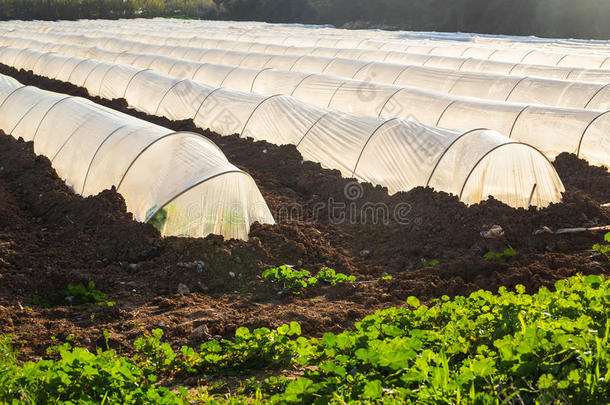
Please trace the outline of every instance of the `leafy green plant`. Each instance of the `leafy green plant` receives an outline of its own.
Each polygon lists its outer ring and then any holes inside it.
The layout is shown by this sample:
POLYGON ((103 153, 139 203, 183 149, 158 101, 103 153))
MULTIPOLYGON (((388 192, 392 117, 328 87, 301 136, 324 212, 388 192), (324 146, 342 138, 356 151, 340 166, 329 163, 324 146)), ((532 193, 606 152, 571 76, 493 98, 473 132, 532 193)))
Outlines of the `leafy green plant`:
POLYGON ((490 251, 485 254, 484 257, 487 260, 499 260, 504 258, 513 257, 516 255, 516 251, 514 249, 510 248, 506 248, 503 252, 498 253, 490 251))
POLYGON ((0 403, 24 403, 41 404, 56 403, 73 404, 77 403, 88 404, 186 404, 184 388, 180 393, 173 393, 167 388, 155 386, 156 376, 152 374, 147 374, 130 359, 119 355, 112 350, 92 352, 82 348, 72 348, 68 343, 51 349, 59 358, 19 364, 9 337, 0 338, 0 403))
POLYGON ((163 232, 166 223, 168 218, 168 212, 166 207, 164 207, 155 212, 152 216, 148 221, 148 223, 153 225, 155 228, 161 232, 163 232))
MULTIPOLYGON (((544 287, 535 295, 526 295, 524 286, 517 286, 514 293, 502 287, 497 295, 482 290, 465 297, 451 298, 444 296, 426 307, 415 297, 408 297, 406 308, 391 308, 377 312, 355 324, 355 329, 337 334, 327 333, 320 339, 308 339, 300 336, 300 328, 296 322, 273 330, 262 328, 253 331, 243 328, 237 330, 234 340, 209 341, 198 352, 184 346, 173 360, 174 373, 235 374, 262 369, 279 369, 301 367, 303 375, 293 380, 282 380, 259 385, 267 388, 253 392, 262 402, 281 403, 375 402, 406 403, 571 403, 598 404, 610 395, 610 344, 610 280, 592 275, 587 277, 579 276, 556 283, 554 293, 544 287)), ((148 358, 173 358, 160 348, 160 355, 147 354, 148 358)), ((205 390, 206 401, 216 397, 205 390)), ((235 395, 231 400, 240 403, 244 398, 235 395)), ((153 339, 160 340, 159 331, 153 339)), ((247 386, 256 387, 252 381, 247 386)))
POLYGON ((171 373, 176 367, 176 363, 178 356, 168 343, 161 343, 163 332, 161 329, 154 329, 151 334, 147 334, 143 337, 139 338, 135 341, 134 346, 140 353, 135 358, 139 365, 143 368, 151 372, 158 373, 162 372, 171 373))
POLYGON ((607 244, 595 244, 592 249, 598 252, 609 260, 610 260, 610 232, 605 234, 604 239, 605 243, 607 244))
POLYGON ((310 272, 306 270, 295 270, 288 266, 284 265, 279 267, 265 270, 262 274, 263 279, 269 280, 275 285, 280 287, 278 294, 282 294, 290 292, 296 294, 300 294, 301 291, 311 285, 313 285, 318 282, 312 277, 310 272))
POLYGON ((352 282, 356 280, 355 276, 349 276, 343 273, 337 272, 333 269, 324 267, 317 273, 315 277, 319 282, 323 282, 328 283, 332 285, 348 282, 352 282))
POLYGON ((320 338, 304 338, 296 321, 275 329, 260 328, 253 330, 238 328, 233 339, 212 340, 201 345, 199 350, 186 346, 176 350, 162 340, 162 330, 154 330, 134 343, 138 352, 133 358, 121 357, 109 350, 92 353, 66 344, 53 350, 58 359, 20 364, 8 337, 0 337, 0 403, 183 403, 187 401, 209 404, 316 403, 421 403, 428 404, 567 403, 590 404, 606 403, 610 392, 610 280, 601 276, 589 275, 558 281, 552 292, 547 287, 532 295, 525 294, 525 286, 518 285, 513 292, 501 287, 498 294, 481 290, 466 297, 442 297, 425 306, 415 297, 408 297, 405 307, 380 310, 355 324, 354 329, 338 333, 326 333, 320 338), (190 395, 182 387, 171 393, 157 383, 181 375, 197 375, 208 382, 195 393, 190 395), (214 376, 248 374, 236 390, 216 381, 214 376), (255 378, 261 370, 297 374, 293 379, 272 376, 260 381, 255 378))
POLYGON ((188 346, 183 346, 178 352, 174 352, 169 343, 162 343, 163 331, 155 328, 152 333, 136 340, 135 346, 139 353, 135 358, 140 367, 151 372, 162 373, 167 375, 197 373, 224 375, 242 374, 252 370, 263 368, 276 368, 289 365, 296 356, 296 343, 290 337, 301 335, 300 325, 295 321, 276 329, 260 328, 251 331, 247 328, 241 327, 237 329, 233 340, 213 340, 202 344, 199 352, 188 346))
POLYGON ((356 330, 337 334, 326 333, 321 340, 313 339, 298 347, 300 363, 307 367, 305 375, 288 384, 284 393, 275 395, 276 401, 325 403, 333 398, 345 402, 362 400, 419 403, 491 403, 516 401, 520 403, 582 403, 593 404, 604 402, 610 393, 610 386, 606 383, 610 377, 610 319, 610 282, 599 276, 578 277, 556 283, 556 293, 543 288, 537 295, 526 295, 524 286, 518 286, 516 293, 501 289, 499 296, 482 290, 465 297, 457 297, 452 301, 446 296, 429 306, 421 305, 414 296, 407 303, 412 309, 392 308, 378 312, 356 324, 356 330))
POLYGON ((333 285, 348 282, 352 282, 357 279, 353 276, 349 276, 345 274, 337 272, 333 269, 327 268, 322 268, 314 277, 308 270, 294 270, 291 266, 284 265, 279 267, 265 270, 262 274, 263 279, 269 280, 273 284, 280 287, 278 294, 291 293, 299 295, 305 288, 316 286, 322 283, 327 283, 333 285))
POLYGON ((0 372, 6 367, 16 363, 17 359, 17 354, 12 344, 12 336, 8 335, 0 335, 0 372))
POLYGON ((90 303, 104 303, 109 307, 114 306, 115 302, 105 300, 109 297, 105 293, 95 288, 95 283, 91 281, 86 286, 82 284, 68 284, 67 288, 56 294, 52 294, 45 297, 35 295, 33 299, 34 304, 49 306, 74 305, 80 305, 90 303))
POLYGON ((440 263, 440 261, 436 259, 433 259, 429 261, 425 261, 422 263, 423 267, 431 267, 438 266, 440 263))

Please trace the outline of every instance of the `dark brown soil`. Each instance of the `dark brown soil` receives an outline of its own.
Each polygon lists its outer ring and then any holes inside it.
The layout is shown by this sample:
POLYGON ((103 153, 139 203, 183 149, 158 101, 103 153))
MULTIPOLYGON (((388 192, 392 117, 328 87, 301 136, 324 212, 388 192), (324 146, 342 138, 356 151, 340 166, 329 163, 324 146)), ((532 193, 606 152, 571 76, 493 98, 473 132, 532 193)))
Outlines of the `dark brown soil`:
POLYGON ((401 304, 412 294, 425 301, 445 295, 464 295, 481 288, 493 290, 523 284, 531 291, 577 273, 610 274, 610 263, 592 255, 591 246, 602 239, 602 232, 533 235, 538 228, 585 227, 610 224, 610 213, 598 204, 610 201, 609 172, 563 154, 555 162, 568 190, 562 203, 540 210, 516 210, 492 200, 468 208, 450 195, 420 188, 390 196, 385 189, 342 178, 337 171, 322 169, 318 164, 304 162, 294 146, 278 146, 232 136, 223 136, 195 128, 190 121, 172 122, 128 109, 123 100, 108 101, 89 97, 84 89, 0 66, 0 73, 9 74, 25 84, 89 98, 116 109, 179 131, 186 129, 203 133, 220 146, 229 159, 252 175, 279 223, 274 226, 253 225, 249 242, 227 241, 214 235, 204 239, 162 238, 152 226, 135 223, 125 211, 123 199, 113 189, 87 199, 74 195, 56 175, 47 158, 34 156, 31 144, 0 135, 0 333, 15 334, 31 357, 42 356, 54 336, 60 339, 74 333, 78 344, 92 347, 99 343, 104 330, 111 332, 112 343, 129 351, 129 343, 146 328, 162 327, 173 344, 195 343, 218 336, 230 336, 238 326, 275 326, 294 320, 301 322, 305 335, 315 335, 350 327, 354 321, 379 308, 401 304), (259 277, 262 269, 289 263, 315 272, 325 265, 356 276, 359 282, 347 285, 321 287, 297 297, 279 296, 259 277), (48 308, 33 304, 33 296, 54 294, 70 283, 84 283, 92 281, 117 304, 109 309, 97 305, 48 308), (487 251, 500 252, 508 246, 518 251, 515 257, 494 261, 482 258, 487 251), (479 234, 493 225, 502 225, 506 235, 498 239, 485 239, 479 234), (374 216, 366 207, 367 202, 382 208, 374 216), (189 294, 176 294, 180 282, 188 287, 189 294), (194 328, 206 324, 206 334, 192 334, 194 328), (424 261, 439 260, 439 266, 423 267, 424 261), (360 195, 351 200, 345 188, 360 195), (393 280, 378 280, 388 273, 393 280), (188 265, 201 260, 204 266, 188 265))
POLYGON ((592 198, 603 204, 610 202, 610 175, 607 168, 599 166, 591 166, 584 160, 572 154, 563 153, 558 155, 553 163, 557 171, 565 186, 568 190, 580 190, 587 193, 592 198))

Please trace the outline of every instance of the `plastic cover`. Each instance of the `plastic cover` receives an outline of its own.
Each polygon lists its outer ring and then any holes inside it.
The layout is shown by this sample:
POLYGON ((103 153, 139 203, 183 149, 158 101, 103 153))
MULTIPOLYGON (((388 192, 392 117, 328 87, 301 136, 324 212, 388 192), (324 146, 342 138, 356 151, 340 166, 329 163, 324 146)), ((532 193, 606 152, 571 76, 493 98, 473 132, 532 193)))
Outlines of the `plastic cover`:
MULTIPOLYGON (((571 71, 561 67, 558 74, 549 69, 542 68, 538 65, 523 65, 524 69, 516 69, 520 64, 513 63, 498 74, 493 74, 485 69, 492 63, 500 63, 495 61, 485 62, 485 67, 479 63, 479 68, 487 73, 467 72, 464 66, 472 68, 478 64, 466 63, 470 59, 448 60, 446 56, 428 56, 424 58, 410 57, 398 64, 387 63, 387 57, 380 58, 376 51, 357 50, 358 55, 350 55, 346 52, 339 52, 334 56, 317 56, 304 54, 305 48, 285 47, 284 51, 290 55, 270 55, 248 51, 236 50, 235 42, 227 41, 204 42, 209 46, 226 46, 230 49, 199 49, 190 47, 162 45, 157 48, 146 48, 147 51, 182 58, 192 58, 201 62, 249 67, 256 69, 263 67, 307 73, 325 73, 354 79, 401 85, 462 96, 564 107, 595 109, 607 108, 610 103, 610 94, 606 91, 599 91, 606 86, 603 78, 610 79, 610 71, 599 77, 599 83, 580 83, 569 80, 587 76, 586 72, 569 78, 571 71), (519 76, 514 74, 519 71, 525 74, 546 74, 547 78, 519 76), (362 61, 346 60, 345 56, 359 57, 362 61), (423 66, 409 65, 419 63, 423 66), (373 62, 380 59, 384 62, 373 62)), ((45 34, 50 39, 62 38, 95 46, 113 44, 108 49, 134 52, 142 49, 142 43, 133 41, 91 37, 85 40, 80 36, 45 34)), ((158 61, 156 69, 165 72, 174 65, 163 58, 143 55, 141 60, 127 62, 138 67, 150 67, 154 61, 158 61), (164 67, 158 65, 170 64, 164 67)), ((165 38, 152 35, 137 37, 142 41, 161 41, 165 44, 165 38)), ((243 42, 237 42, 238 48, 251 48, 252 43, 245 47, 243 42)), ((256 47, 258 51, 272 49, 268 47, 256 47)), ((37 38, 43 38, 38 33, 37 38)))
MULTIPOLYGON (((193 75, 194 67, 186 71, 184 76, 178 78, 160 75, 148 70, 141 72, 132 68, 111 67, 108 63, 100 64, 89 73, 85 85, 93 94, 97 91, 106 98, 123 97, 126 86, 132 88, 135 93, 127 98, 135 105, 151 114, 161 114, 173 119, 185 119, 195 117, 199 125, 216 129, 220 132, 229 131, 228 125, 234 124, 230 131, 239 132, 250 111, 263 99, 256 95, 246 107, 236 108, 237 114, 225 109, 217 109, 216 94, 203 104, 209 94, 219 85, 266 95, 285 94, 321 108, 327 107, 355 114, 385 117, 406 117, 418 120, 424 124, 464 130, 475 127, 483 127, 495 130, 505 135, 534 145, 549 157, 555 157, 559 151, 577 153, 594 164, 609 165, 608 159, 599 159, 599 155, 588 157, 589 148, 579 148, 580 141, 584 136, 584 131, 598 114, 550 107, 538 107, 553 117, 552 121, 541 122, 536 128, 548 130, 544 135, 532 128, 528 131, 513 131, 514 127, 521 128, 528 115, 520 115, 529 105, 525 104, 501 103, 389 85, 343 79, 339 77, 321 74, 309 74, 268 69, 261 70, 193 62, 198 67, 193 75), (137 94, 139 75, 152 78, 145 80, 150 86, 141 94, 137 94), (199 84, 183 79, 190 76, 207 85, 199 84), (220 115, 218 122, 223 121, 222 128, 214 120, 216 115, 220 115)), ((443 87, 456 87, 455 76, 451 76, 443 87)), ((238 95, 234 101, 238 103, 247 102, 248 96, 238 95)), ((51 54, 41 54, 41 60, 58 57, 51 54)), ((505 93, 508 87, 486 90, 505 93)), ((114 53, 99 54, 111 61, 114 53)), ((87 53, 83 48, 76 48, 76 53, 87 53)), ((12 48, 4 48, 1 52, 10 52, 12 48)), ((165 70, 173 70, 167 62, 165 70)), ((170 58, 164 58, 169 62, 179 60, 170 58)), ((604 87, 598 94, 610 88, 604 87)), ((609 137, 610 133, 599 137, 609 137)), ((517 86, 524 82, 516 81, 517 86)))
MULTIPOLYGON (((325 167, 338 169, 346 176, 355 176, 363 180, 374 179, 394 192, 427 184, 423 183, 405 183, 398 180, 413 162, 405 158, 409 155, 397 155, 401 149, 394 150, 385 158, 394 161, 405 161, 405 168, 394 172, 382 172, 382 164, 360 163, 369 145, 374 145, 378 136, 382 139, 389 133, 408 144, 427 145, 426 139, 434 138, 433 134, 441 133, 445 136, 439 144, 448 145, 450 140, 461 136, 463 132, 446 130, 442 131, 408 120, 369 118, 317 108, 294 100, 286 96, 268 97, 225 89, 200 88, 195 85, 188 87, 195 93, 199 88, 202 94, 198 96, 193 93, 186 100, 193 100, 189 111, 196 111, 194 118, 196 124, 226 135, 234 133, 279 143, 294 143, 305 158, 319 162, 325 167), (362 172, 368 166, 371 172, 362 172)), ((516 163, 503 175, 510 178, 514 176, 518 183, 510 183, 510 190, 494 190, 484 182, 485 188, 477 194, 486 199, 487 193, 516 206, 526 206, 532 190, 522 183, 520 179, 527 178, 540 183, 549 183, 555 186, 545 188, 550 192, 532 203, 542 206, 560 199, 563 187, 553 168, 542 154, 529 152, 518 155, 527 160, 528 173, 523 173, 516 163), (531 160, 539 161, 535 168, 543 167, 536 173, 532 172, 531 160), (515 197, 520 192, 521 198, 515 197)), ((188 83, 188 79, 178 79, 148 70, 142 70, 132 75, 130 80, 120 80, 126 87, 124 91, 130 105, 145 111, 157 111, 161 108, 156 103, 163 103, 163 111, 170 115, 173 108, 183 111, 184 101, 173 104, 159 94, 169 95, 172 89, 188 83), (151 87, 159 90, 148 97, 142 97, 151 87)), ((431 184, 440 190, 458 193, 462 188, 470 169, 465 169, 450 178, 439 180, 440 174, 435 174, 431 184)), ((464 148, 483 152, 497 145, 496 139, 513 142, 492 131, 482 131, 479 138, 469 137, 474 143, 464 148)), ((137 192, 142 200, 128 206, 142 219, 149 218, 151 212, 159 209, 159 205, 152 205, 153 197, 137 192)), ((432 147, 426 152, 433 156, 432 160, 447 162, 443 148, 432 147)), ((465 154, 459 159, 464 163, 479 159, 479 154, 465 154)), ((162 179, 168 169, 164 166, 158 170, 162 179)), ((114 76, 107 74, 104 80, 114 80, 114 76)), ((467 203, 478 203, 469 195, 467 203)), ((153 194, 160 197, 163 193, 153 194)))
POLYGON ((376 60, 384 60, 378 56, 393 52, 430 55, 448 58, 476 58, 482 60, 501 61, 505 63, 535 64, 551 66, 565 66, 573 68, 605 68, 609 63, 609 47, 607 43, 564 40, 552 40, 510 37, 474 37, 466 34, 412 33, 364 30, 360 32, 318 28, 313 36, 311 27, 236 22, 204 21, 191 21, 179 25, 173 20, 156 19, 152 20, 106 21, 95 24, 91 21, 53 23, 49 22, 7 22, 2 25, 7 29, 28 29, 44 32, 62 33, 66 32, 102 36, 115 35, 127 38, 142 34, 160 44, 212 47, 216 43, 220 46, 249 51, 276 53, 301 52, 292 48, 308 49, 308 47, 329 55, 347 49, 375 55, 376 60), (162 32, 171 32, 171 36, 163 35, 162 32))
POLYGON ((188 236, 204 236, 212 232, 231 238, 247 239, 250 224, 254 222, 273 223, 273 219, 259 191, 250 176, 229 163, 219 148, 206 138, 197 134, 185 132, 174 132, 93 103, 85 99, 45 91, 26 85, 0 75, 0 129, 15 136, 34 141, 34 152, 48 156, 57 172, 74 191, 88 196, 115 185, 125 199, 128 211, 132 212, 137 220, 153 222, 165 235, 188 236))

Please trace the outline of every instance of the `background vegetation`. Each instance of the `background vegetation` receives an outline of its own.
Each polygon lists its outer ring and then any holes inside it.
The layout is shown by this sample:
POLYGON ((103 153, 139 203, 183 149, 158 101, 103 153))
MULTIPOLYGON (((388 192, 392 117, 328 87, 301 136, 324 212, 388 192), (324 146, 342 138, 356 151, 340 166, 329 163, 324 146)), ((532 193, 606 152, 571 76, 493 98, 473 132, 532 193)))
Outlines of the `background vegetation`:
POLYGON ((292 22, 326 24, 356 28, 376 27, 390 29, 429 30, 453 32, 457 31, 466 32, 590 38, 610 38, 610 1, 606 0, 487 0, 0 0, 0 19, 52 19, 105 18, 172 16, 215 19, 256 20, 271 22, 292 22))

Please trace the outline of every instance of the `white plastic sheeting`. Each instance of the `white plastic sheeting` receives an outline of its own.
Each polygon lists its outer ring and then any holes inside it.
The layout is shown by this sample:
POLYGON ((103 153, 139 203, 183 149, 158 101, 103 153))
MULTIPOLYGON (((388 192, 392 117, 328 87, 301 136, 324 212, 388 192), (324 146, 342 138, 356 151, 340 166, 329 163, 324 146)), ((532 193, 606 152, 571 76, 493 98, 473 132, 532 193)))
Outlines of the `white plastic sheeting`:
POLYGON ((59 32, 94 32, 110 31, 110 35, 161 35, 167 33, 185 43, 194 38, 206 37, 217 40, 232 40, 240 42, 255 42, 272 46, 295 46, 332 49, 343 48, 361 51, 407 53, 434 56, 471 58, 481 61, 528 64, 543 66, 576 68, 605 69, 610 66, 610 41, 555 40, 527 37, 506 37, 477 35, 373 30, 345 30, 319 26, 256 23, 251 22, 195 21, 179 21, 172 19, 154 19, 152 20, 86 21, 54 23, 50 22, 4 22, 1 27, 7 29, 26 29, 59 32))
MULTIPOLYGON (((477 50, 481 49, 504 50, 534 49, 551 53, 570 54, 607 54, 610 47, 610 41, 595 41, 506 36, 454 33, 417 32, 372 30, 351 30, 331 28, 327 26, 274 24, 250 22, 184 20, 156 18, 156 19, 136 19, 113 21, 96 20, 68 21, 58 24, 40 21, 18 22, 7 22, 3 26, 20 28, 25 26, 31 29, 58 30, 64 29, 73 30, 87 28, 93 30, 113 29, 121 33, 136 32, 155 33, 167 31, 178 37, 189 38, 196 34, 222 39, 230 39, 242 41, 257 41, 278 44, 301 44, 307 46, 323 46, 339 48, 374 49, 391 49, 404 51, 406 47, 418 47, 429 46, 437 48, 437 52, 448 53, 458 53, 470 48, 477 50)), ((512 59, 520 55, 509 54, 512 59)))
POLYGON ((274 224, 273 217, 251 177, 231 164, 217 146, 205 137, 190 132, 176 132, 95 104, 85 99, 46 91, 30 86, 24 86, 12 78, 0 74, 0 130, 34 143, 34 151, 49 158, 58 174, 76 192, 87 197, 113 186, 123 195, 127 208, 138 221, 154 223, 164 235, 200 237, 214 232, 229 238, 247 239, 250 224, 256 222, 274 224))
MULTIPOLYGON (((363 50, 348 49, 337 52, 333 50, 333 56, 315 49, 283 47, 283 54, 263 52, 278 52, 277 47, 266 46, 253 48, 253 44, 239 42, 228 50, 177 45, 154 44, 154 38, 138 35, 138 41, 94 36, 55 34, 33 32, 28 34, 30 39, 49 40, 61 43, 100 47, 110 51, 148 53, 169 56, 187 60, 263 69, 268 68, 308 73, 325 73, 347 78, 411 87, 454 95, 479 98, 497 101, 600 110, 610 109, 610 84, 574 81, 470 72, 400 63, 389 63, 388 59, 378 58, 384 62, 375 61, 378 57, 372 54, 362 60, 363 50)), ((28 47, 27 41, 18 38, 25 33, 20 32, 6 33, 1 43, 5 45, 28 47)), ((203 40, 206 45, 212 47, 223 47, 221 40, 203 40)), ((163 37, 158 40, 167 42, 163 37)))
MULTIPOLYGON (((492 196, 514 207, 543 206, 560 200, 563 187, 554 169, 545 156, 533 147, 515 141, 489 130, 452 131, 429 127, 412 120, 365 117, 321 109, 284 95, 266 96, 207 86, 193 81, 160 74, 152 70, 46 53, 33 63, 30 57, 26 58, 38 73, 51 78, 60 78, 86 88, 91 94, 111 99, 125 97, 130 105, 147 113, 164 115, 171 119, 193 118, 196 125, 224 134, 236 134, 278 144, 295 144, 305 159, 318 162, 326 167, 340 170, 343 175, 386 186, 390 192, 405 191, 417 186, 430 186, 459 196, 464 203, 472 204, 492 196)), ((19 65, 19 56, 13 62, 19 65)))
MULTIPOLYGON (((610 67, 610 63, 603 63, 599 68, 594 65, 587 68, 539 64, 539 54, 533 51, 526 54, 525 59, 512 61, 502 61, 495 58, 481 59, 474 57, 462 57, 460 53, 444 52, 432 46, 417 48, 411 46, 399 47, 395 50, 387 50, 383 47, 373 50, 366 48, 356 50, 348 45, 359 44, 366 41, 347 38, 340 42, 341 48, 330 48, 326 45, 333 42, 319 40, 308 47, 303 46, 304 42, 295 42, 296 45, 287 46, 260 42, 268 39, 258 37, 254 39, 250 35, 240 36, 241 41, 228 39, 231 35, 227 37, 217 32, 208 32, 204 33, 190 32, 187 37, 176 37, 173 31, 171 37, 159 35, 159 31, 138 31, 134 29, 129 32, 116 34, 120 38, 131 39, 137 31, 138 36, 146 34, 141 40, 150 43, 198 47, 203 47, 284 54, 306 54, 337 57, 341 56, 354 59, 426 66, 462 71, 493 73, 505 75, 544 77, 546 78, 605 83, 610 82, 610 67), (246 37, 253 41, 243 45, 246 37)), ((82 31, 88 35, 107 36, 113 33, 107 30, 82 31)), ((471 50, 464 50, 465 55, 469 53, 478 54, 471 50)), ((60 32, 74 32, 61 30, 60 32)), ((604 59, 610 57, 609 53, 604 59)))
MULTIPOLYGON (((534 106, 514 103, 500 103, 442 94, 397 86, 358 81, 322 74, 310 74, 269 69, 257 69, 193 62, 165 56, 127 52, 110 52, 95 48, 72 45, 60 45, 37 41, 27 41, 28 46, 44 50, 39 52, 31 49, 18 50, 6 47, 0 54, 0 61, 28 70, 32 69, 45 73, 43 66, 57 63, 52 54, 43 55, 49 50, 77 56, 95 55, 99 59, 112 62, 119 61, 138 68, 150 69, 176 77, 191 79, 212 86, 222 86, 231 89, 267 95, 283 94, 322 108, 329 108, 362 115, 389 118, 399 117, 412 118, 428 125, 455 129, 486 128, 495 130, 511 138, 534 146, 551 159, 561 152, 571 152, 593 164, 610 166, 610 115, 603 111, 534 106)), ((77 77, 80 70, 90 71, 84 63, 72 76, 77 77)), ((106 73, 103 67, 93 74, 106 73)), ((148 92, 141 97, 156 97, 148 92)), ((156 98, 164 95, 158 92, 156 98)))
MULTIPOLYGON (((134 31, 151 34, 162 32, 171 32, 175 36, 185 39, 195 36, 205 36, 215 39, 228 39, 244 42, 258 42, 277 45, 293 45, 313 47, 345 48, 376 51, 392 51, 449 56, 475 56, 482 59, 497 61, 529 63, 552 66, 599 68, 607 65, 610 54, 610 43, 606 41, 585 41, 551 40, 511 37, 475 37, 462 34, 437 34, 394 32, 375 30, 341 30, 319 27, 296 25, 279 25, 235 22, 195 21, 178 24, 171 20, 158 19, 151 21, 101 22, 92 27, 88 23, 69 24, 70 29, 89 27, 93 29, 117 29, 118 32, 127 33, 134 31)), ((34 24, 34 26, 56 29, 58 24, 34 24)))

